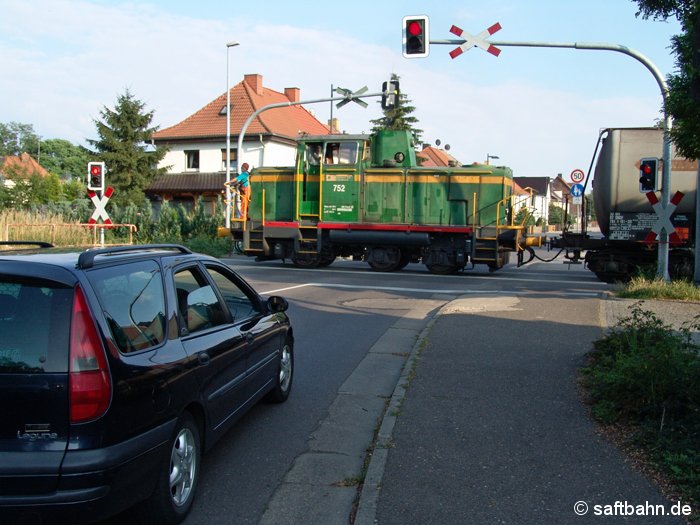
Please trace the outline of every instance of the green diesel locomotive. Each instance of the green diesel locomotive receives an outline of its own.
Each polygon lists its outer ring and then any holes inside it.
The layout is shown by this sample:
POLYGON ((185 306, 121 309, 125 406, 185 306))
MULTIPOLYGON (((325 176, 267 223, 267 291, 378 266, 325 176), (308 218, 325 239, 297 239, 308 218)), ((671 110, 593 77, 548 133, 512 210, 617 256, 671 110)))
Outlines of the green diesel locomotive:
POLYGON ((508 168, 480 164, 435 168, 418 166, 410 131, 382 131, 373 135, 342 135, 304 136, 298 142, 295 167, 260 167, 251 172, 252 195, 247 217, 232 220, 233 237, 242 242, 243 252, 260 260, 289 259, 297 266, 309 268, 330 265, 338 255, 366 261, 374 271, 395 271, 411 263, 422 263, 434 274, 451 274, 471 264, 484 264, 494 271, 507 263, 511 252, 517 252, 519 265, 524 262, 523 253, 529 250, 523 224, 513 224, 514 195, 512 171, 508 168))

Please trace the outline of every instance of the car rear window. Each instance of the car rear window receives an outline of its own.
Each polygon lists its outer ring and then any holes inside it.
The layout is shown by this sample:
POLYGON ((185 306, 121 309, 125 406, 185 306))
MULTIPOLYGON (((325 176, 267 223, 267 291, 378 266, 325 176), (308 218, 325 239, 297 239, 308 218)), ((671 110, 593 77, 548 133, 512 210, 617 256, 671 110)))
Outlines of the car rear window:
POLYGON ((16 280, 0 276, 0 373, 62 373, 68 371, 68 358, 70 319, 73 289, 62 286, 24 280, 16 280))
POLYGON ((127 353, 147 349, 161 343, 165 338, 165 303, 161 273, 158 265, 154 260, 137 262, 93 270, 88 273, 88 277, 95 291, 115 341, 122 352, 127 353))

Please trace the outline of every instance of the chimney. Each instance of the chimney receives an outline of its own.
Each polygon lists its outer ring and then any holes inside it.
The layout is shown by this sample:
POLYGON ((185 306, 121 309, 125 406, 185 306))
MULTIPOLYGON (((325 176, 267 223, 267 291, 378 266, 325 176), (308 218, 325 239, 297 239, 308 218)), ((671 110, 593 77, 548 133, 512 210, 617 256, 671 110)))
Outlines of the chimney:
POLYGON ((284 93, 287 98, 288 98, 290 102, 299 102, 300 100, 300 89, 294 87, 284 88, 284 93))
POLYGON ((262 75, 256 74, 244 74, 244 80, 253 90, 257 95, 263 95, 263 82, 262 75))
POLYGON ((339 129, 340 128, 339 123, 339 119, 337 118, 333 118, 328 121, 328 126, 331 134, 336 134, 340 132, 339 129))

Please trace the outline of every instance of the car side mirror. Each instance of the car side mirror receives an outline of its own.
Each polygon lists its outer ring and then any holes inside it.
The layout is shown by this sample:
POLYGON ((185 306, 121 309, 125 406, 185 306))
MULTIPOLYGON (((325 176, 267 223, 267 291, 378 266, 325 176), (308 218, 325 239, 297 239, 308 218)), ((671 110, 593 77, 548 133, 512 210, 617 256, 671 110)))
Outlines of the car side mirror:
POLYGON ((288 303, 286 299, 280 296, 270 296, 267 301, 268 309, 273 313, 278 313, 285 312, 288 308, 288 303))

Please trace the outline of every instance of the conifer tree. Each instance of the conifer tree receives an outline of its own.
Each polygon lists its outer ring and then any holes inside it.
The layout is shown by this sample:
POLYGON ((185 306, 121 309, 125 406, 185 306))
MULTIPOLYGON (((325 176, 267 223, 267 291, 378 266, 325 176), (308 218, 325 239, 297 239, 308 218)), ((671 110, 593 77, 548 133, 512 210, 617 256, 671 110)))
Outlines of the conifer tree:
MULTIPOLYGON (((420 142, 420 137, 423 131, 414 126, 418 121, 417 117, 410 115, 417 109, 411 103, 407 96, 404 92, 400 92, 397 103, 394 108, 383 110, 383 117, 369 121, 373 124, 372 133, 382 130, 408 130, 412 132, 414 139, 416 143, 420 142)), ((400 77, 392 72, 391 81, 399 81, 400 77)))
POLYGON ((118 96, 116 105, 113 110, 106 107, 100 112, 101 120, 95 120, 99 139, 87 141, 96 148, 97 160, 104 161, 107 167, 106 178, 106 185, 115 188, 115 193, 111 202, 122 207, 130 202, 137 203, 143 202, 145 195, 144 191, 156 175, 166 173, 166 168, 157 169, 157 163, 166 155, 166 150, 161 148, 155 151, 145 151, 157 127, 151 127, 154 111, 146 112, 144 103, 136 99, 127 89, 124 94, 118 96))

